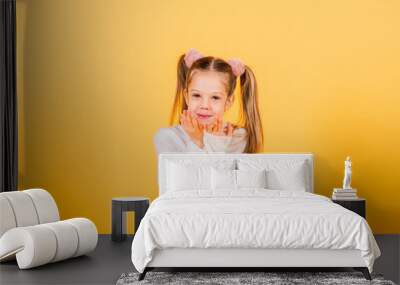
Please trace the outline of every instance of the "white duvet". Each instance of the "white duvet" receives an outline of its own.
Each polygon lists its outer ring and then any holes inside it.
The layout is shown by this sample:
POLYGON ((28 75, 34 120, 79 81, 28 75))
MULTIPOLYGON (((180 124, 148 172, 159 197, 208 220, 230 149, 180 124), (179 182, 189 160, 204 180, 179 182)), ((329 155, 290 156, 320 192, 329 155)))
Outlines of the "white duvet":
POLYGON ((136 233, 132 243, 131 259, 136 269, 141 273, 151 260, 154 250, 174 247, 183 248, 295 248, 338 249, 358 249, 370 272, 372 271, 374 260, 380 256, 380 251, 369 226, 364 218, 332 202, 329 198, 319 195, 306 192, 257 189, 242 189, 237 191, 219 190, 215 192, 209 191, 189 190, 166 193, 154 200, 151 204, 136 233))

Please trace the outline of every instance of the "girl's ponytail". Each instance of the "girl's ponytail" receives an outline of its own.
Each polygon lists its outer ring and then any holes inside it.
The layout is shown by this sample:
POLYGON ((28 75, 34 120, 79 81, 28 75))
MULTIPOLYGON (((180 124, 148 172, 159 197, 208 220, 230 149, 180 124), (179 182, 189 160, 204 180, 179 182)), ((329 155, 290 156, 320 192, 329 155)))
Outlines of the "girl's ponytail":
MULTIPOLYGON (((172 110, 170 117, 170 126, 174 125, 176 117, 183 112, 183 110, 187 109, 187 105, 185 100, 184 97, 184 93, 186 86, 185 87, 186 81, 186 77, 187 79, 189 69, 186 65, 184 60, 185 54, 184 54, 182 55, 181 55, 178 61, 177 68, 177 81, 175 97, 172 110)), ((179 122, 179 117, 178 120, 179 122)))
POLYGON ((240 116, 248 135, 248 141, 246 146, 245 153, 257 153, 263 151, 263 145, 264 141, 263 132, 259 109, 258 104, 258 93, 256 80, 254 75, 251 69, 247 66, 245 66, 245 70, 240 77, 242 104, 241 112, 240 116))

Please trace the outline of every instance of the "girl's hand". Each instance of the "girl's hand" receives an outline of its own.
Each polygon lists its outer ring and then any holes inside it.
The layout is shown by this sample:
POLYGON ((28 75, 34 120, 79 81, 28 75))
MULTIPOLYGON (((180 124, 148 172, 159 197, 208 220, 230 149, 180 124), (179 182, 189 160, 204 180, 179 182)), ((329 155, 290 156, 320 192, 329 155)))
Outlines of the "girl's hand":
POLYGON ((188 110, 184 110, 180 117, 180 121, 181 125, 186 132, 190 137, 195 144, 202 148, 204 147, 203 140, 203 132, 204 128, 198 121, 196 115, 189 111, 188 110))
POLYGON ((226 127, 224 128, 224 132, 226 136, 230 136, 231 137, 233 136, 233 132, 235 128, 230 122, 228 122, 226 127))
POLYGON ((232 136, 233 134, 234 127, 233 126, 229 121, 227 124, 228 125, 224 127, 222 126, 223 122, 221 115, 220 117, 216 118, 213 122, 207 125, 205 129, 208 133, 219 136, 232 136))

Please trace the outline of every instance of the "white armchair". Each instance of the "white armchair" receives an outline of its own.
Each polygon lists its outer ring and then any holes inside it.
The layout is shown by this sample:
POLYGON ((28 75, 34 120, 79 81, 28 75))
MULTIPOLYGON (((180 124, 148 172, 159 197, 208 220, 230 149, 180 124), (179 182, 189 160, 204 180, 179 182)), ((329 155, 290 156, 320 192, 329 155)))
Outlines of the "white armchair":
POLYGON ((78 256, 83 255, 95 249, 98 239, 97 229, 94 223, 88 219, 84 218, 76 218, 60 221, 58 209, 54 200, 50 193, 42 189, 28 189, 30 190, 5 192, 0 193, 0 262, 16 259, 20 269, 26 269, 78 256))

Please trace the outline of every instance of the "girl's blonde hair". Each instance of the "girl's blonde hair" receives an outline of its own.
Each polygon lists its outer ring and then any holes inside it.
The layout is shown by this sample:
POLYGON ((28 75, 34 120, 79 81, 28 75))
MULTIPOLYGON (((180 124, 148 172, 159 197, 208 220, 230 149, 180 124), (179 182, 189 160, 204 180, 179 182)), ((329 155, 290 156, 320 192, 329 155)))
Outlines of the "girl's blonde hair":
MULTIPOLYGON (((170 118, 170 126, 173 126, 177 121, 179 125, 179 117, 182 112, 188 108, 184 96, 188 91, 188 87, 192 78, 195 70, 220 72, 227 75, 227 91, 228 97, 233 96, 236 86, 236 77, 233 73, 232 68, 229 63, 222 59, 210 56, 204 57, 197 60, 188 68, 184 60, 185 54, 180 56, 177 66, 177 81, 176 92, 170 118)), ((245 71, 240 77, 241 104, 240 105, 240 119, 239 124, 243 126, 247 132, 247 144, 244 153, 257 153, 263 151, 263 132, 258 105, 258 93, 256 80, 253 71, 247 66, 245 66, 245 71)))

